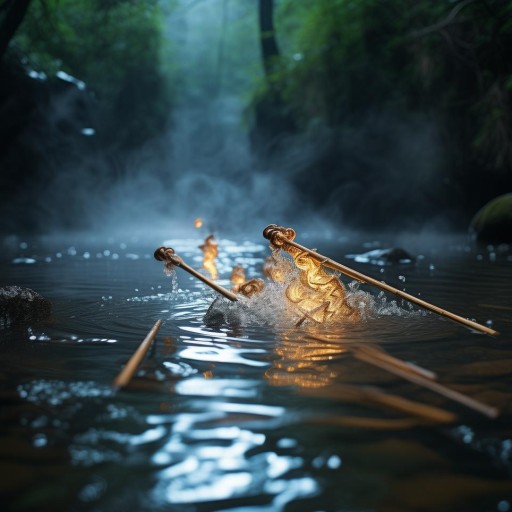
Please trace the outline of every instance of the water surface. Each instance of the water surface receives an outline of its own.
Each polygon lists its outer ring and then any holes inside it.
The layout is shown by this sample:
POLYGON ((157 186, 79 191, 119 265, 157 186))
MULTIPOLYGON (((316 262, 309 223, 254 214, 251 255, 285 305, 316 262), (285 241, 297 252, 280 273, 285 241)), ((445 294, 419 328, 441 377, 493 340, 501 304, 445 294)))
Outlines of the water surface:
MULTIPOLYGON (((160 236, 101 238, 70 237, 27 239, 12 236, 3 240, 0 285, 25 285, 51 299, 54 317, 44 324, 3 329, 1 336, 2 367, 0 371, 1 414, 0 435, 1 498, 8 510, 167 511, 253 510, 398 511, 509 511, 512 506, 512 436, 510 399, 512 390, 511 312, 512 254, 508 247, 474 247, 461 237, 448 237, 436 245, 411 239, 407 249, 419 257, 413 265, 378 265, 356 261, 345 256, 398 243, 393 240, 314 239, 305 235, 301 241, 336 260, 433 303, 501 331, 499 337, 489 337, 361 286, 376 301, 375 314, 357 324, 318 327, 305 323, 296 328, 277 294, 254 303, 252 311, 240 310, 239 321, 218 325, 206 325, 203 318, 216 295, 179 269, 170 277, 152 255, 155 248, 168 243, 193 267, 201 267, 201 236, 193 232, 187 237, 160 236), (393 355, 435 371, 443 384, 500 409, 500 418, 493 420, 444 397, 354 358, 348 347, 353 343, 377 344, 393 355), (110 384, 157 319, 163 319, 162 328, 129 387, 116 392, 110 384), (439 424, 368 398, 373 391, 399 397, 454 413, 453 422, 439 424), (330 341, 312 340, 308 334, 332 334, 330 341)), ((258 232, 253 236, 224 238, 219 234, 219 283, 227 287, 232 266, 243 265, 248 277, 261 277, 263 263, 270 250, 258 232)))

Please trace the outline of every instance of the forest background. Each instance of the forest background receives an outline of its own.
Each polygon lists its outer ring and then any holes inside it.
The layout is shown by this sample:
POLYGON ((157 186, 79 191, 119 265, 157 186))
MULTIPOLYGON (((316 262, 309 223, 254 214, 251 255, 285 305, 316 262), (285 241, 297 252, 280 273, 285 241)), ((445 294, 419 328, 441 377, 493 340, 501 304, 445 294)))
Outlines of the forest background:
POLYGON ((501 0, 184 0, 0 0, 0 196, 3 233, 88 229, 111 222, 131 221, 150 211, 156 219, 205 215, 219 223, 236 218, 241 225, 268 215, 291 221, 309 211, 336 225, 359 229, 466 229, 472 217, 488 200, 512 190, 512 59, 512 2, 501 0))

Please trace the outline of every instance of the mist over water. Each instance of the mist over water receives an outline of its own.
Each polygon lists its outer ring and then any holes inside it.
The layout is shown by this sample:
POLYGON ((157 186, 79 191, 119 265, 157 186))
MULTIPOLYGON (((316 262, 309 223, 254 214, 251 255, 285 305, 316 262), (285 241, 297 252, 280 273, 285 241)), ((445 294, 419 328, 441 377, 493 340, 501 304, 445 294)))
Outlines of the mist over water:
MULTIPOLYGON (((245 231, 256 237, 268 223, 288 225, 321 235, 336 233, 349 234, 348 226, 358 225, 375 232, 389 220, 406 230, 445 228, 445 211, 437 211, 427 189, 440 178, 438 136, 434 126, 425 121, 408 122, 381 111, 360 120, 358 129, 334 135, 325 125, 312 123, 309 130, 302 134, 284 136, 279 150, 269 158, 257 153, 250 141, 250 99, 247 94, 262 77, 262 71, 256 6, 251 3, 211 0, 207 2, 181 2, 179 8, 168 11, 166 35, 173 46, 173 64, 178 70, 178 99, 169 111, 168 128, 144 146, 116 157, 95 149, 95 135, 84 136, 76 147, 52 148, 57 157, 47 163, 42 182, 26 183, 24 192, 12 201, 11 216, 28 209, 38 229, 46 233, 77 229, 99 233, 163 231, 168 234, 193 231, 193 219, 200 216, 209 230, 221 234, 245 231), (306 171, 321 160, 326 144, 332 146, 331 159, 317 166, 320 171, 310 174, 306 171)), ((80 131, 95 119, 72 118, 70 104, 64 101, 56 106, 50 124, 66 118, 74 123, 73 130, 80 131)))

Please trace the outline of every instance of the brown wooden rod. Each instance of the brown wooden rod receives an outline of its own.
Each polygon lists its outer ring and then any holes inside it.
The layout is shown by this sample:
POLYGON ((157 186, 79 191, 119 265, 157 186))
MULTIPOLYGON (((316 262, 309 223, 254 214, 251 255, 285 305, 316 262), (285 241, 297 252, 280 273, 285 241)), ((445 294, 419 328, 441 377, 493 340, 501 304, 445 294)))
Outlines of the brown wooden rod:
POLYGON ((437 376, 435 372, 412 363, 392 356, 380 348, 370 346, 365 344, 359 344, 354 347, 358 351, 362 352, 393 365, 406 371, 414 373, 431 380, 436 380, 437 376))
POLYGON ((499 414, 499 410, 493 407, 478 401, 468 396, 447 387, 433 380, 424 377, 416 373, 409 372, 405 370, 380 359, 375 358, 368 354, 361 351, 356 350, 352 352, 356 358, 380 368, 384 370, 437 393, 443 396, 459 403, 490 418, 495 419, 499 414))
POLYGON ((182 258, 178 256, 172 248, 163 247, 159 247, 154 254, 155 259, 166 262, 179 267, 186 271, 231 301, 238 301, 239 299, 237 295, 216 283, 184 262, 182 258))
POLYGON ((115 388, 121 388, 126 386, 130 381, 152 343, 162 324, 162 320, 158 320, 138 347, 127 363, 114 380, 112 386, 115 388))
POLYGON ((332 343, 336 341, 343 343, 343 347, 350 351, 358 350, 367 354, 377 359, 381 359, 406 371, 416 373, 426 378, 434 380, 438 377, 435 372, 404 360, 394 357, 381 348, 375 345, 367 343, 357 342, 344 343, 339 337, 335 338, 318 334, 307 333, 307 337, 317 340, 332 343))
POLYGON ((346 384, 335 384, 324 388, 305 388, 301 390, 301 394, 303 394, 331 399, 339 399, 356 403, 367 402, 384 406, 419 417, 432 422, 447 423, 452 422, 456 420, 456 415, 452 412, 430 405, 413 401, 402 397, 385 392, 378 388, 371 386, 357 386, 346 384))
POLYGON ((450 312, 416 297, 376 279, 375 279, 343 265, 304 246, 294 241, 295 231, 290 228, 285 228, 274 225, 268 225, 263 232, 264 237, 270 240, 276 246, 281 247, 284 245, 289 245, 307 253, 324 265, 330 268, 338 271, 358 281, 375 286, 400 297, 419 306, 434 312, 453 321, 460 323, 470 328, 493 336, 499 334, 496 330, 450 312))

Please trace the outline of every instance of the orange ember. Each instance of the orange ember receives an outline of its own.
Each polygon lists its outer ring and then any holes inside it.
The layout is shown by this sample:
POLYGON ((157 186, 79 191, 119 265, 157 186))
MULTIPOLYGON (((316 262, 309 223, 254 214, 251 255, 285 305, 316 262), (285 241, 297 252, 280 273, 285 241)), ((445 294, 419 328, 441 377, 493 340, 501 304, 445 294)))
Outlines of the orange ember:
POLYGON ((238 292, 243 295, 247 297, 251 297, 256 294, 260 293, 265 287, 263 279, 253 278, 239 285, 238 292))
POLYGON ((203 222, 201 218, 197 218, 194 220, 194 224, 195 228, 201 228, 203 226, 203 222))
POLYGON ((244 270, 242 266, 236 265, 232 270, 231 279, 230 277, 231 282, 233 285, 232 289, 236 292, 239 290, 240 285, 244 283, 246 280, 246 278, 244 270))
POLYGON ((218 253, 218 247, 217 243, 214 239, 214 235, 209 235, 201 246, 199 246, 203 253, 203 259, 202 268, 208 271, 212 279, 217 279, 218 273, 215 263, 218 253))

